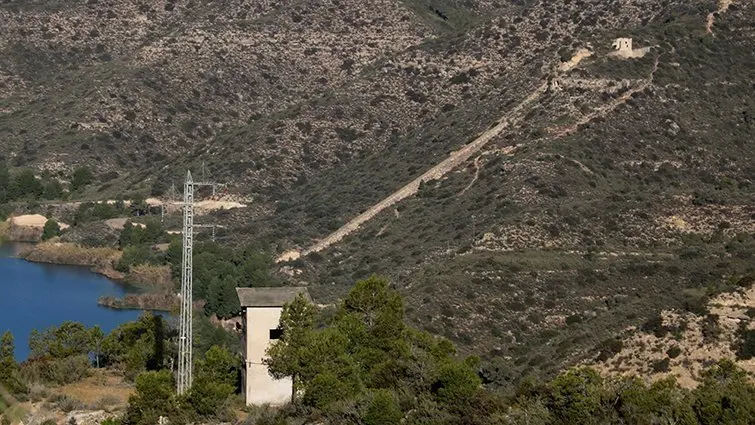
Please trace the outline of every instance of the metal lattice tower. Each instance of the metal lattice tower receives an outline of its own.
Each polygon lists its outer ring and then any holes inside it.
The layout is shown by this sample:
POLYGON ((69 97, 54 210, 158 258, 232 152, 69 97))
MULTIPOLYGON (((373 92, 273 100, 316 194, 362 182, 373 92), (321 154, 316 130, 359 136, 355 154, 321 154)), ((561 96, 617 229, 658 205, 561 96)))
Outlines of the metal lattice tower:
POLYGON ((180 320, 179 327, 179 358, 177 382, 177 391, 180 396, 190 389, 192 382, 192 368, 193 364, 192 353, 193 336, 192 327, 193 310, 192 305, 192 271, 193 263, 192 259, 193 249, 193 234, 194 184, 192 180, 191 173, 187 171, 187 175, 184 187, 183 216, 183 243, 181 298, 180 320))
POLYGON ((177 383, 177 391, 179 395, 183 394, 191 388, 193 360, 192 356, 193 338, 192 322, 193 316, 193 237, 195 228, 212 228, 212 241, 215 241, 215 227, 223 227, 212 224, 194 224, 194 200, 195 188, 203 186, 211 186, 214 195, 216 186, 226 187, 226 185, 203 181, 199 182, 193 182, 190 171, 188 170, 184 186, 183 213, 183 228, 182 232, 183 240, 182 275, 181 286, 181 303, 179 327, 179 357, 177 383))

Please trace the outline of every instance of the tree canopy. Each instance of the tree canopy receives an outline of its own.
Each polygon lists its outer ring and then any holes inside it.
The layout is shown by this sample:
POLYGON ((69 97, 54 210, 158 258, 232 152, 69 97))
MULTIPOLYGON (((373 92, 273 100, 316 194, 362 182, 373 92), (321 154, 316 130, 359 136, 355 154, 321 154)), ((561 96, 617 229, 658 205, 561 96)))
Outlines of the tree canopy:
POLYGON ((455 356, 455 350, 449 342, 411 328, 405 324, 403 317, 403 300, 384 278, 372 277, 357 283, 339 306, 335 315, 320 328, 315 327, 315 308, 300 296, 284 308, 281 317, 282 337, 269 348, 267 362, 271 375, 277 378, 288 376, 294 378, 296 392, 302 396, 301 401, 304 405, 335 415, 348 405, 367 405, 372 423, 388 423, 397 417, 399 394, 424 401, 423 406, 447 412, 457 412, 462 406, 481 402, 481 382, 475 371, 475 359, 458 360, 455 356))
POLYGON ((0 338, 0 387, 4 388, 12 394, 16 394, 22 392, 25 388, 18 375, 19 371, 19 366, 14 358, 15 347, 13 335, 7 330, 0 338))
POLYGON ((41 238, 44 242, 44 240, 48 240, 56 236, 60 235, 61 230, 59 225, 56 221, 52 219, 48 219, 45 224, 43 229, 43 233, 41 238))

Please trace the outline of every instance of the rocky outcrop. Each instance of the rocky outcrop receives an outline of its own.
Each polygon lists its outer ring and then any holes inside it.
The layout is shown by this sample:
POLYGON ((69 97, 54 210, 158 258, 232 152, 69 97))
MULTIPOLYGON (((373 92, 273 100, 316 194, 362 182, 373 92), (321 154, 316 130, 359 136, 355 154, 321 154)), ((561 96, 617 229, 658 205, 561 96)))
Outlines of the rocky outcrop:
POLYGON ((107 419, 112 417, 113 415, 103 410, 98 410, 94 411, 72 411, 67 414, 65 424, 88 425, 98 425, 107 419))

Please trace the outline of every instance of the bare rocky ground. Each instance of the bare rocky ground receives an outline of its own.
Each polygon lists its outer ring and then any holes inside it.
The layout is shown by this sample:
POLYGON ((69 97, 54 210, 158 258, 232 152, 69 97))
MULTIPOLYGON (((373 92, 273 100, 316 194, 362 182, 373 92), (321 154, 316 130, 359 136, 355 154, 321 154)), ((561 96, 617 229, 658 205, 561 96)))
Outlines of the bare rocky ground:
POLYGON ((603 362, 596 363, 597 368, 610 374, 641 376, 651 380, 671 375, 677 376, 681 385, 688 387, 696 387, 702 368, 723 358, 735 360, 738 366, 751 373, 755 373, 755 358, 741 358, 737 361, 740 342, 739 330, 755 330, 755 321, 752 320, 755 313, 755 285, 730 293, 723 293, 709 302, 709 315, 701 316, 690 312, 670 311, 663 311, 657 328, 645 331, 633 327, 626 330, 622 349, 603 362))

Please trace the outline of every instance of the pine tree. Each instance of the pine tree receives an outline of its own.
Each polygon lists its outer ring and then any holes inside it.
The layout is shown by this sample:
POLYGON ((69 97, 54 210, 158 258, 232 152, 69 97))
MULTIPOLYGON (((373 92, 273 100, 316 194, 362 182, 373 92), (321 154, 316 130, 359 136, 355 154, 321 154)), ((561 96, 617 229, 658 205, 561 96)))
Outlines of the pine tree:
POLYGON ((13 335, 7 330, 0 338, 0 386, 4 387, 13 394, 17 394, 24 391, 24 387, 17 376, 19 368, 14 356, 15 348, 13 335))
POLYGON ((42 240, 48 240, 59 235, 60 233, 60 227, 56 221, 52 219, 48 219, 45 224, 43 229, 42 240))

